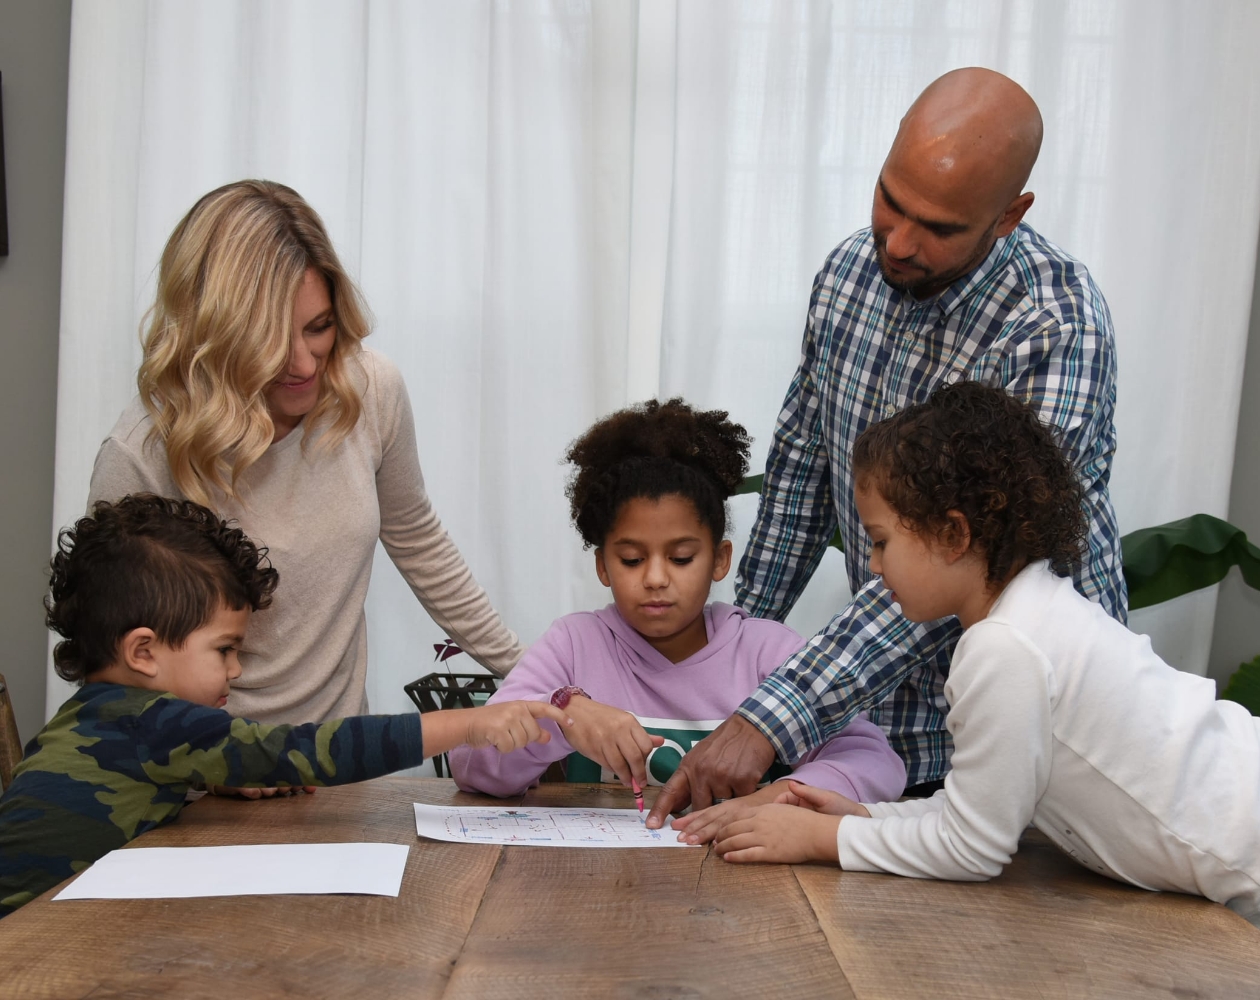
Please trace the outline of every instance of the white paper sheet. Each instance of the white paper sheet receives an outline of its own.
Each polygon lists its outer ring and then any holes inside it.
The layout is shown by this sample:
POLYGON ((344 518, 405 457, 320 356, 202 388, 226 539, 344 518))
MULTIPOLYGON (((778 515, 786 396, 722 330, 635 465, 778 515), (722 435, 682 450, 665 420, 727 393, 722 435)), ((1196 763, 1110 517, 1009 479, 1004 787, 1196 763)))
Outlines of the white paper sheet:
POLYGON ((347 893, 398 896, 409 846, 383 843, 330 843, 326 844, 280 844, 170 848, 135 848, 116 850, 102 857, 53 899, 109 899, 176 898, 240 895, 347 893))
POLYGON ((609 848, 652 847, 689 847, 677 841, 678 834, 666 824, 660 829, 652 830, 645 827, 637 809, 456 806, 439 806, 414 803, 418 836, 450 842, 530 846, 609 848))

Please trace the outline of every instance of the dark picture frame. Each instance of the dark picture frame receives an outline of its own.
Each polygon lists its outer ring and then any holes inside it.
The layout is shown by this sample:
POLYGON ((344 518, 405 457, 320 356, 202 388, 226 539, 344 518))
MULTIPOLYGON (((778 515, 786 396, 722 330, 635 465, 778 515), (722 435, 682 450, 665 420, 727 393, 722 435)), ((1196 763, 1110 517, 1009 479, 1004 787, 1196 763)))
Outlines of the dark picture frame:
POLYGON ((4 163, 3 112, 3 97, 2 74, 0 74, 0 256, 9 256, 9 243, 7 209, 7 198, 4 163))

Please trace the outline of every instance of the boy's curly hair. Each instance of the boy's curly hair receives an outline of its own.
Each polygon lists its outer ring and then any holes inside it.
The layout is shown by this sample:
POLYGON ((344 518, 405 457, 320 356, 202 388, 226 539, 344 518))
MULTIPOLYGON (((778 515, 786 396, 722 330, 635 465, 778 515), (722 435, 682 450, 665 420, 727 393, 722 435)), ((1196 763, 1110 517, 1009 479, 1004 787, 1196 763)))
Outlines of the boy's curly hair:
POLYGON ((726 500, 738 489, 747 473, 751 440, 744 427, 729 420, 726 410, 697 411, 677 396, 663 403, 653 400, 618 411, 599 421, 569 447, 565 459, 576 467, 566 489, 574 524, 588 548, 602 546, 624 502, 637 498, 656 499, 668 495, 679 495, 693 503, 700 521, 710 529, 715 544, 725 539, 727 523, 726 500))
POLYGON ((959 382, 936 389, 926 403, 912 406, 864 430, 853 447, 855 485, 864 489, 874 486, 907 527, 951 541, 947 511, 958 510, 966 517, 973 542, 988 561, 988 581, 1002 583, 1018 565, 1047 558, 1059 572, 1067 572, 1079 561, 1086 530, 1082 485, 1052 431, 1044 425, 1032 408, 1002 390, 974 382, 959 382))
POLYGON ((221 607, 258 610, 268 607, 279 579, 262 548, 205 507, 195 503, 138 493, 113 503, 98 501, 91 514, 58 534, 58 550, 51 561, 51 587, 45 603, 47 625, 64 638, 54 649, 55 670, 64 680, 80 683, 90 674, 111 664, 126 633, 138 627, 152 628, 161 642, 177 649, 221 607))

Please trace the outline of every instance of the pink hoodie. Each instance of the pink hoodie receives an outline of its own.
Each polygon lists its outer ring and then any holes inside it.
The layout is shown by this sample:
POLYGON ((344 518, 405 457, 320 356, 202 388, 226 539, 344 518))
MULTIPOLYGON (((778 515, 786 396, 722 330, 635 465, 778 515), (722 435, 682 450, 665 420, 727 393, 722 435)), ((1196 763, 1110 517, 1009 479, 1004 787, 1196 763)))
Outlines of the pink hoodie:
MULTIPOLYGON (((624 620, 613 604, 599 611, 574 613, 557 620, 502 681, 491 702, 516 699, 549 700, 553 692, 566 685, 580 686, 595 700, 633 713, 648 732, 662 735, 667 740, 648 759, 649 783, 664 784, 684 752, 723 722, 758 685, 804 643, 799 634, 776 621, 750 618, 734 606, 715 602, 703 610, 708 644, 693 656, 677 664, 670 662, 624 620)), ((881 730, 860 715, 838 735, 802 759, 792 771, 796 780, 842 793, 860 802, 893 801, 902 794, 907 773, 881 730)), ((543 722, 552 733, 551 742, 500 755, 492 746, 474 750, 462 745, 449 753, 452 777, 461 788, 501 796, 517 795, 536 783, 549 764, 575 752, 553 722, 543 722)), ((569 780, 616 780, 576 753, 567 766, 569 780)))

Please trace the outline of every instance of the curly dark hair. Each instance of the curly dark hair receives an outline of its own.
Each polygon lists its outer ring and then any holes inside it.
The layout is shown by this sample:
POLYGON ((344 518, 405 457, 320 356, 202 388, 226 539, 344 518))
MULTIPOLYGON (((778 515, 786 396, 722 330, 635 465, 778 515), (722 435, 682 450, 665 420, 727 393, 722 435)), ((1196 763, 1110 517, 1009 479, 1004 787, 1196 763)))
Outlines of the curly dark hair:
POLYGON ((747 473, 751 440, 744 427, 729 420, 726 410, 697 411, 677 396, 663 403, 654 399, 616 412, 598 422, 568 448, 565 459, 576 468, 566 488, 573 522, 588 548, 602 546, 624 503, 635 498, 657 499, 669 495, 679 495, 692 503, 702 524, 709 528, 716 544, 725 538, 727 523, 726 500, 738 489, 747 473))
POLYGON ((875 487, 908 528, 952 541, 947 511, 957 510, 966 517, 973 542, 987 560, 989 583, 1003 583, 1015 568, 1045 558, 1060 572, 1067 572, 1079 561, 1086 528, 1082 486, 1053 431, 1043 424, 1034 409, 1002 390, 974 382, 959 382, 936 389, 926 403, 912 406, 862 431, 852 450, 855 481, 859 488, 875 487))
POLYGON ((138 627, 152 628, 160 642, 180 649, 191 633, 207 623, 219 607, 260 610, 269 606, 279 577, 266 558, 267 552, 205 507, 193 502, 137 493, 113 503, 98 501, 90 514, 58 534, 58 550, 51 560, 51 586, 45 602, 47 626, 64 638, 54 649, 55 670, 64 680, 80 683, 90 674, 111 664, 126 633, 138 627))

